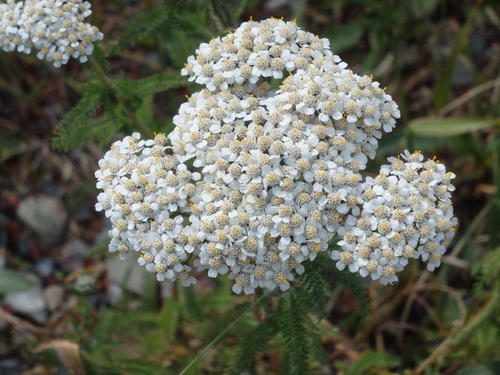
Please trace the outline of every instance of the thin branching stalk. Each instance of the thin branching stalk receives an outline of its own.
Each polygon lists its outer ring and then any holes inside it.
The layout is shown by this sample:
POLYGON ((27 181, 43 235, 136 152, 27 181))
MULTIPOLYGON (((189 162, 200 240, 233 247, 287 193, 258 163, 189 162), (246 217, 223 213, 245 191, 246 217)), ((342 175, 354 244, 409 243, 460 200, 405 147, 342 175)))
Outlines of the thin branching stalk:
POLYGON ((219 341, 238 321, 256 306, 264 300, 268 295, 263 295, 254 302, 241 314, 236 318, 216 337, 188 364, 179 375, 184 375, 188 373, 187 371, 210 349, 219 342, 219 341))
POLYGON ((493 290, 493 295, 491 299, 486 305, 476 316, 469 320, 469 323, 457 331, 448 336, 433 352, 428 358, 424 360, 416 370, 411 375, 419 375, 423 373, 425 369, 439 358, 455 348, 457 346, 467 339, 473 334, 480 324, 487 320, 489 317, 497 312, 500 306, 500 292, 498 287, 500 284, 497 282, 497 288, 493 290))

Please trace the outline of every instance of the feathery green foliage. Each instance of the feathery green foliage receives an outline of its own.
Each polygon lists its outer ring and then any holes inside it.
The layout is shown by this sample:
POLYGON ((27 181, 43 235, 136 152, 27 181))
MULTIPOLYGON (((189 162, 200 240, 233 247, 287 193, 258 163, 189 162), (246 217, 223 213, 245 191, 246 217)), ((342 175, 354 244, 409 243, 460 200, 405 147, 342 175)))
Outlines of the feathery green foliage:
POLYGON ((228 25, 234 24, 235 21, 234 16, 234 9, 231 7, 229 2, 221 0, 209 0, 204 2, 209 14, 211 19, 214 23, 219 31, 224 31, 227 24, 228 25))
POLYGON ((186 85, 187 82, 185 78, 167 73, 159 73, 144 79, 132 82, 128 80, 112 81, 106 82, 112 87, 106 88, 100 81, 93 81, 82 86, 83 96, 75 107, 68 113, 54 133, 52 147, 57 150, 66 151, 73 148, 79 148, 94 140, 99 140, 103 143, 107 143, 120 129, 124 128, 128 131, 146 131, 138 126, 138 122, 149 129, 153 127, 154 121, 152 104, 153 94, 186 85), (105 114, 97 118, 93 118, 101 108, 105 114))
POLYGON ((109 61, 107 58, 107 54, 101 42, 97 42, 99 43, 95 43, 95 47, 92 56, 102 68, 104 71, 108 71, 110 67, 109 61))
POLYGON ((358 302, 359 306, 359 313, 362 319, 365 319, 369 310, 370 301, 367 295, 366 287, 365 289, 361 283, 361 279, 358 275, 348 272, 339 271, 336 267, 335 263, 330 260, 326 255, 321 253, 322 254, 318 254, 318 258, 323 259, 314 262, 314 267, 316 267, 324 279, 328 281, 330 284, 337 285, 347 288, 351 292, 358 302))
POLYGON ((252 369, 257 355, 258 353, 263 351, 267 347, 267 343, 278 334, 278 325, 276 318, 273 314, 264 321, 264 322, 257 325, 248 333, 238 345, 237 352, 232 361, 226 373, 233 375, 238 375, 247 370, 252 369))
POLYGON ((154 128, 156 124, 153 112, 153 104, 154 96, 151 94, 144 96, 141 101, 141 105, 137 108, 136 112, 138 117, 140 121, 148 126, 148 128, 154 128))
MULTIPOLYGON (((66 127, 66 135, 65 142, 73 145, 73 148, 83 147, 90 142, 96 140, 100 140, 102 145, 107 144, 109 139, 115 134, 118 128, 115 118, 112 114, 107 113, 101 117, 87 122, 85 126, 81 126, 77 129, 68 130, 66 127)), ((54 145, 54 149, 61 149, 54 145)), ((60 138, 54 138, 55 141, 60 138)))
POLYGON ((245 370, 251 370, 257 354, 265 350, 265 344, 275 337, 280 337, 278 343, 282 350, 281 373, 286 374, 308 374, 312 359, 321 361, 327 358, 321 344, 322 337, 338 337, 338 331, 321 324, 321 320, 328 314, 326 302, 328 296, 331 292, 328 286, 328 281, 350 289, 359 302, 361 315, 365 316, 368 310, 368 300, 365 290, 361 287, 359 278, 354 275, 344 277, 345 273, 339 272, 335 267, 334 262, 325 259, 313 262, 306 262, 306 272, 298 277, 300 284, 279 299, 277 307, 268 309, 265 321, 257 326, 239 343, 237 351, 228 374, 238 374, 245 370))
POLYGON ((478 280, 474 286, 482 290, 488 287, 495 286, 495 284, 499 284, 498 287, 500 287, 500 282, 499 278, 500 270, 500 246, 494 250, 488 253, 482 262, 477 274, 478 280))
POLYGON ((309 356, 310 348, 308 340, 308 331, 306 325, 307 306, 302 303, 293 292, 280 300, 277 312, 277 320, 284 343, 284 355, 282 363, 282 374, 298 375, 309 373, 309 356))
POLYGON ((52 143, 52 147, 57 150, 63 151, 82 146, 81 140, 83 139, 88 131, 88 124, 97 111, 100 106, 102 97, 102 93, 94 92, 90 91, 85 93, 78 103, 65 117, 61 122, 60 126, 55 131, 52 143))
POLYGON ((167 72, 162 72, 150 76, 146 78, 135 81, 131 84, 136 95, 142 96, 169 90, 187 85, 187 79, 179 75, 175 75, 167 72))
POLYGON ((326 314, 326 300, 328 285, 324 278, 322 278, 316 267, 316 263, 308 262, 306 266, 306 271, 300 277, 300 286, 295 291, 298 300, 303 304, 309 307, 311 311, 318 317, 323 318, 326 314))
POLYGON ((322 364, 327 363, 328 359, 327 354, 324 347, 323 348, 322 335, 318 332, 311 330, 308 332, 308 336, 311 360, 318 363, 322 364))
POLYGON ((117 43, 110 50, 109 54, 113 55, 122 50, 136 45, 139 42, 144 39, 157 36, 159 33, 159 29, 163 26, 167 26, 170 28, 176 26, 179 19, 178 12, 187 2, 180 0, 165 0, 161 7, 151 9, 139 15, 125 24, 125 25, 117 39, 117 43))

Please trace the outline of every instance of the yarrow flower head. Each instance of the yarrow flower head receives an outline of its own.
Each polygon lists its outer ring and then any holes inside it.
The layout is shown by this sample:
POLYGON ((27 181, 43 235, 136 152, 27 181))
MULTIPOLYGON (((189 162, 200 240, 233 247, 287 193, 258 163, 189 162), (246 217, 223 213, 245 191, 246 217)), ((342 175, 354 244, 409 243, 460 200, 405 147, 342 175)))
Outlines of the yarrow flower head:
POLYGON ((88 1, 76 0, 31 0, 21 1, 9 0, 0 4, 0 44, 4 51, 9 52, 16 50, 23 53, 28 54, 34 49, 38 50, 37 57, 49 61, 56 67, 66 64, 71 56, 83 63, 87 61, 88 57, 94 50, 93 42, 103 39, 103 35, 98 28, 82 21, 91 14, 91 5, 88 1))
POLYGON ((156 272, 159 280, 167 279, 171 281, 180 279, 184 285, 190 285, 195 281, 189 274, 190 268, 182 263, 194 250, 194 246, 190 246, 189 227, 184 227, 182 214, 187 212, 187 198, 195 193, 195 182, 200 179, 200 174, 196 172, 192 173, 188 171, 186 165, 179 162, 178 158, 170 153, 166 143, 166 137, 159 133, 154 140, 142 141, 138 132, 115 143, 99 163, 100 168, 96 173, 99 188, 104 191, 98 195, 97 211, 103 211, 113 224, 109 233, 111 240, 109 251, 118 253, 121 259, 127 259, 130 253, 140 253, 139 263, 152 272, 156 272))
POLYGON ((425 164, 409 154, 382 169, 380 178, 364 180, 361 174, 369 158, 374 158, 381 134, 392 131, 400 114, 397 105, 372 77, 355 75, 329 48, 329 41, 299 29, 295 23, 276 19, 245 22, 231 34, 202 44, 181 72, 206 88, 188 98, 174 118, 175 129, 168 136, 158 135, 154 140, 144 141, 136 134, 114 144, 101 162, 97 173, 98 187, 103 189, 96 209, 104 210, 113 223, 111 249, 125 256, 132 251, 142 252, 138 262, 162 279, 182 279, 185 285, 194 282, 187 264, 188 253, 194 267, 212 277, 226 274, 234 281, 233 292, 251 294, 258 288, 287 290, 295 277, 305 272, 303 261, 314 260, 319 252, 329 252, 339 267, 391 284, 411 253, 418 254, 433 267, 444 250, 440 243, 449 236, 455 222, 448 207, 451 175, 443 175, 445 166, 425 164), (415 205, 395 205, 394 197, 397 193, 405 199, 425 197, 415 205), (340 236, 339 250, 329 251, 328 242, 335 235, 340 236), (424 219, 417 224, 413 212, 423 211, 424 219), (282 82, 279 89, 269 83, 276 78, 282 82), (425 180, 427 191, 419 184, 425 180), (180 175, 190 176, 181 182, 180 175), (403 237, 396 243, 395 234, 403 237), (390 169, 395 162, 398 170, 390 169), (439 220, 448 220, 447 226, 439 220))
POLYGON ((369 276, 373 279, 380 279, 382 284, 395 283, 398 279, 395 273, 400 271, 407 265, 410 258, 420 258, 427 263, 427 270, 432 271, 439 266, 445 249, 442 244, 444 240, 453 237, 457 219, 453 217, 453 208, 451 204, 451 192, 455 189, 451 182, 455 175, 451 172, 446 172, 445 166, 434 159, 424 162, 420 151, 410 154, 407 150, 401 157, 389 158, 390 165, 382 165, 379 175, 374 178, 368 177, 363 185, 364 194, 361 212, 357 215, 350 215, 346 220, 346 225, 338 231, 341 249, 332 252, 332 259, 337 260, 337 268, 342 269, 348 267, 351 272, 358 272, 362 276, 369 276))

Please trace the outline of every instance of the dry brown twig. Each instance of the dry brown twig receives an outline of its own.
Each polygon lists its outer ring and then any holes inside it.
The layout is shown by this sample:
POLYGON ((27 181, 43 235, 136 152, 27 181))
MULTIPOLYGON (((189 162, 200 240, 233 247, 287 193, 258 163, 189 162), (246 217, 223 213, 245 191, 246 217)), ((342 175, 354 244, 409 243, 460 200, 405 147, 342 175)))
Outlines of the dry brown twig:
POLYGON ((56 353, 59 360, 68 370, 71 374, 76 375, 86 375, 80 355, 80 349, 79 345, 73 342, 66 340, 54 340, 47 343, 39 345, 34 351, 36 353, 49 349, 53 349, 56 353))
POLYGON ((43 327, 39 327, 10 313, 1 308, 0 309, 0 317, 8 323, 12 325, 15 330, 20 331, 27 332, 39 336, 45 336, 49 333, 47 329, 43 327))

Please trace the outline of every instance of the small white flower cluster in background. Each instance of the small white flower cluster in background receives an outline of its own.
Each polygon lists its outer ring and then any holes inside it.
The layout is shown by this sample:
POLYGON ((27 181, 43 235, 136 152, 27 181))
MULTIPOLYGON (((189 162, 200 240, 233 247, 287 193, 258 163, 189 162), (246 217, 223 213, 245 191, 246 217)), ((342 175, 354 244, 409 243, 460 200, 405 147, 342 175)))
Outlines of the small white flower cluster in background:
POLYGON ((260 22, 246 21, 235 32, 201 45, 181 72, 206 88, 188 98, 174 118, 175 129, 168 136, 158 135, 153 141, 140 141, 138 133, 114 144, 101 162, 97 173, 98 187, 105 190, 98 197, 97 210, 104 210, 113 223, 110 250, 126 254, 132 251, 140 252, 139 263, 156 274, 159 280, 181 279, 185 286, 194 282, 188 263, 212 277, 227 274, 234 280, 233 292, 251 294, 258 288, 287 290, 295 276, 304 272, 303 261, 315 259, 318 252, 329 251, 338 266, 387 283, 397 280, 395 273, 403 268, 410 247, 433 267, 443 251, 441 244, 455 223, 449 206, 450 176, 441 164, 421 163, 421 156, 407 155, 408 164, 398 160, 383 168, 379 177, 364 181, 361 174, 369 158, 374 158, 382 134, 392 131, 400 114, 397 105, 371 77, 356 75, 329 50, 329 42, 298 28, 295 22, 269 19, 260 22), (328 241, 336 234, 340 235, 339 251, 328 250, 328 241), (191 163, 195 171, 181 181, 178 173, 189 174, 186 164, 191 163), (166 174, 174 176, 168 186, 166 174), (418 204, 408 204, 410 200, 419 198, 418 204), (378 206, 387 210, 380 217, 378 206), (395 196, 406 201, 397 205, 395 196), (379 226, 389 222, 390 230, 379 226), (167 195, 168 188, 177 195, 167 195), (361 255, 365 245, 370 247, 361 255))
POLYGON ((67 63, 70 57, 77 59, 82 63, 87 61, 88 57, 94 50, 93 42, 103 39, 103 35, 98 28, 82 21, 91 14, 91 5, 88 1, 76 0, 31 0, 21 1, 9 0, 0 4, 0 44, 4 51, 8 52, 15 51, 30 54, 34 48, 38 51, 37 55, 38 59, 45 59, 58 68, 67 63))

